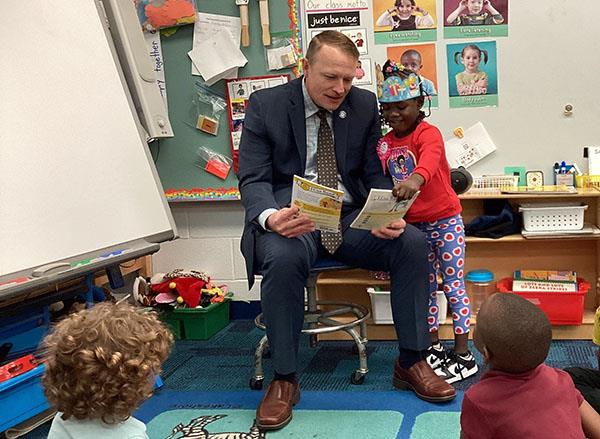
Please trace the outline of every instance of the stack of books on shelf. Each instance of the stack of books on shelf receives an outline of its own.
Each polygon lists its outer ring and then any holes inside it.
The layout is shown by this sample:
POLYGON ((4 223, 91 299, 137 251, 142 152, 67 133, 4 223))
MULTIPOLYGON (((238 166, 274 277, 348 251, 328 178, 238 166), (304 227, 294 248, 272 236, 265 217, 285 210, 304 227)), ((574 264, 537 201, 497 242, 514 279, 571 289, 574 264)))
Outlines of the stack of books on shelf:
POLYGON ((577 292, 578 288, 576 272, 568 270, 567 271, 551 270, 518 270, 514 272, 512 290, 515 292, 577 292))

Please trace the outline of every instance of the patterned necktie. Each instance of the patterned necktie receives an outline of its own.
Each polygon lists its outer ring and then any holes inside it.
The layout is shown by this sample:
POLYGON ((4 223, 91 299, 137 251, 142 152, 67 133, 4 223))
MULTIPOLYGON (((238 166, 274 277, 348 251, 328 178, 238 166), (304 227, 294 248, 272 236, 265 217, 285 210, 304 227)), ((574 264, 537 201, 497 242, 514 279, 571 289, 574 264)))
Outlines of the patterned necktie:
MULTIPOLYGON (((317 141, 317 169, 318 183, 333 189, 338 189, 337 168, 334 144, 331 129, 327 121, 327 111, 324 109, 320 109, 317 114, 320 120, 317 141)), ((332 254, 336 251, 342 242, 342 236, 340 231, 336 232, 321 232, 321 240, 323 245, 328 252, 332 254)))

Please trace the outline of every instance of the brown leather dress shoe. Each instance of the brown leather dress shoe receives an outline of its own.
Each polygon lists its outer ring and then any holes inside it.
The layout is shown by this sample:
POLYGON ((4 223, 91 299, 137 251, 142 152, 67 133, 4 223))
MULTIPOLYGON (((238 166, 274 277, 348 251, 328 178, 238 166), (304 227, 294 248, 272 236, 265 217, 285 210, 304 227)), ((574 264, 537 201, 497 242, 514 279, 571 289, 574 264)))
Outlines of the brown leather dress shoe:
POLYGON ((292 407, 300 400, 300 392, 298 383, 293 384, 289 382, 281 380, 273 380, 270 384, 256 412, 256 422, 259 429, 266 430, 277 430, 287 425, 292 420, 292 407))
POLYGON ((401 367, 398 360, 396 360, 393 377, 393 384, 396 388, 413 390, 418 397, 429 402, 444 402, 452 400, 456 397, 456 392, 454 388, 434 372, 424 359, 407 369, 401 367))

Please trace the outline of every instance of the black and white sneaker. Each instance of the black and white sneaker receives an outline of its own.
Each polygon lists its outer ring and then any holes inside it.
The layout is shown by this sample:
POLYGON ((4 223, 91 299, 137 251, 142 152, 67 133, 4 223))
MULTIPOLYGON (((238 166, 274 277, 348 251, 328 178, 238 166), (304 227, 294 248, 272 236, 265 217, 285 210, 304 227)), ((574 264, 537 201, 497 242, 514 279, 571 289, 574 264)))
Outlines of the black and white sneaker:
POLYGON ((427 350, 427 355, 426 360, 428 364, 434 371, 438 375, 445 379, 449 376, 447 371, 445 370, 448 359, 447 351, 442 344, 438 342, 438 343, 431 345, 427 350))
POLYGON ((446 382, 450 384, 467 378, 477 373, 479 369, 474 357, 470 351, 465 354, 460 354, 460 355, 453 351, 448 351, 447 353, 448 359, 445 368, 449 375, 449 376, 445 378, 446 382))

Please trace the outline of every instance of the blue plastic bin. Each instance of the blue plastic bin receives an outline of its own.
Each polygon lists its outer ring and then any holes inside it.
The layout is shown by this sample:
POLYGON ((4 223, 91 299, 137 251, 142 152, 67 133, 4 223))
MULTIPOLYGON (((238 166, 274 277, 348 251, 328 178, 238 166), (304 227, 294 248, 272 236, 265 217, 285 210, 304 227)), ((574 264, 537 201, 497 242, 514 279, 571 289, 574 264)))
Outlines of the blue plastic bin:
POLYGON ((44 365, 39 365, 38 367, 23 374, 4 382, 0 383, 0 420, 0 432, 12 427, 30 418, 47 409, 49 405, 45 397, 41 383, 41 377, 44 371, 44 365))
POLYGON ((14 316, 0 318, 0 344, 8 342, 14 344, 5 361, 7 362, 31 353, 36 350, 39 344, 48 331, 50 324, 50 316, 48 306, 39 308, 30 309, 14 316))

